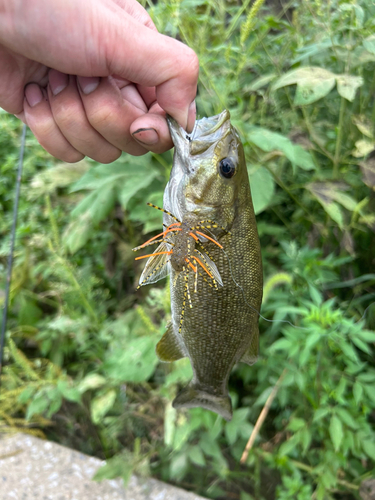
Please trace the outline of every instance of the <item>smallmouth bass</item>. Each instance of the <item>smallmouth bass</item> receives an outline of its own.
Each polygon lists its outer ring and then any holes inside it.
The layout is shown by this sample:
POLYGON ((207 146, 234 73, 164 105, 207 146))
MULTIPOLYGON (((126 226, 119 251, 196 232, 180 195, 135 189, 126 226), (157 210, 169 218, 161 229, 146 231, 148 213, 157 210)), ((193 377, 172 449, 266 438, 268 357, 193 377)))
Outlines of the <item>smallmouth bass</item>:
POLYGON ((171 176, 164 193, 163 223, 164 231, 134 250, 160 243, 154 253, 140 258, 149 257, 138 286, 156 282, 170 273, 172 319, 155 350, 161 361, 170 362, 189 356, 193 371, 193 380, 177 396, 173 402, 173 407, 201 407, 216 412, 229 421, 232 416, 232 408, 227 386, 230 373, 235 363, 240 361, 252 365, 258 357, 258 315, 261 305, 263 280, 260 247, 243 147, 236 129, 231 125, 229 111, 225 110, 220 115, 196 121, 194 132, 190 136, 169 116, 168 123, 175 148, 171 176))

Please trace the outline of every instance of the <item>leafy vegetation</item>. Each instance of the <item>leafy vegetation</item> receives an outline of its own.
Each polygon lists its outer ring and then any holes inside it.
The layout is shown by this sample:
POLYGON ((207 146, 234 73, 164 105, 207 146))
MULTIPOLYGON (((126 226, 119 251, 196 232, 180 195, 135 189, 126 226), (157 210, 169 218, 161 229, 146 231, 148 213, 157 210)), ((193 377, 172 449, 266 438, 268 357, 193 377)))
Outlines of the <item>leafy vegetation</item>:
MULTIPOLYGON (((170 404, 178 389, 192 377, 187 359, 170 364, 158 363, 154 349, 170 315, 169 287, 163 283, 134 292, 141 270, 130 250, 161 227, 161 215, 146 206, 147 201, 160 205, 171 164, 171 153, 135 158, 125 155, 108 167, 88 160, 73 166, 56 162, 28 136, 15 259, 6 355, 0 398, 0 432, 20 430, 46 436, 108 460, 98 477, 153 475, 211 498, 305 500, 360 499, 360 485, 375 474, 375 368, 374 364, 375 288, 374 258, 375 238, 375 6, 365 0, 319 2, 307 0, 281 5, 256 1, 251 12, 250 1, 161 0, 146 4, 160 31, 183 40, 197 51, 201 65, 198 107, 200 116, 209 116, 228 108, 244 142, 264 261, 265 284, 261 328, 261 358, 255 366, 236 365, 229 384, 235 413, 230 423, 203 409, 176 412, 170 404), (280 387, 245 465, 238 462, 256 421, 274 385, 279 379, 280 387)), ((0 116, 0 211, 0 275, 4 281, 21 124, 4 112, 0 116)))

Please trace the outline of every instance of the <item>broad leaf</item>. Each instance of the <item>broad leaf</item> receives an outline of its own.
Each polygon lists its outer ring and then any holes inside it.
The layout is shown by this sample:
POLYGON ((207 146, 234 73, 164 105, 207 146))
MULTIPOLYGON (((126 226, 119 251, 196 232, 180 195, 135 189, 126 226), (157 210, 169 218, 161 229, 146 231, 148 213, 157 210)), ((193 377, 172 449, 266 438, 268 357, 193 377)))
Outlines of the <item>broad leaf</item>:
POLYGON ((351 153, 354 157, 358 158, 366 156, 370 153, 375 149, 375 142, 365 139, 361 139, 355 142, 356 149, 351 153))
POLYGON ((343 429, 341 420, 335 415, 334 414, 331 418, 330 422, 329 431, 330 435, 335 451, 338 451, 340 447, 343 437, 343 429))
POLYGON ((269 83, 274 79, 275 79, 276 75, 275 73, 270 73, 272 74, 263 75, 260 77, 254 80, 251 84, 246 86, 243 91, 249 92, 256 91, 265 86, 269 83))
POLYGON ((313 170, 315 167, 311 155, 299 145, 294 143, 286 137, 278 133, 258 127, 251 127, 247 135, 247 140, 266 152, 276 151, 280 151, 294 164, 305 170, 313 170))
POLYGON ((375 35, 370 35, 370 36, 366 38, 363 42, 363 47, 370 53, 375 55, 375 35))
POLYGON ((362 178, 364 183, 371 188, 375 190, 375 158, 370 157, 366 160, 359 163, 360 166, 362 174, 362 178))
POLYGON ((325 69, 317 67, 302 67, 285 74, 278 79, 273 86, 273 91, 283 87, 294 84, 297 84, 297 89, 294 103, 297 105, 304 105, 312 103, 327 95, 334 88, 336 80, 335 74, 325 69))
POLYGON ((349 101, 353 101, 355 97, 356 92, 359 87, 363 85, 363 79, 364 78, 350 75, 343 75, 337 75, 337 90, 340 95, 349 101))
POLYGON ((94 398, 91 403, 91 413, 92 419, 95 424, 98 424, 107 413, 112 408, 116 398, 116 391, 113 389, 109 390, 109 391, 94 398))
POLYGON ((108 357, 104 364, 104 368, 108 376, 114 379, 126 382, 142 382, 148 380, 153 373, 158 362, 155 352, 155 342, 153 338, 149 337, 137 337, 128 341, 125 351, 115 351, 108 357))
POLYGON ((264 167, 259 167, 255 172, 249 175, 252 196, 255 214, 258 214, 267 208, 272 199, 274 195, 275 187, 274 181, 271 173, 264 167))

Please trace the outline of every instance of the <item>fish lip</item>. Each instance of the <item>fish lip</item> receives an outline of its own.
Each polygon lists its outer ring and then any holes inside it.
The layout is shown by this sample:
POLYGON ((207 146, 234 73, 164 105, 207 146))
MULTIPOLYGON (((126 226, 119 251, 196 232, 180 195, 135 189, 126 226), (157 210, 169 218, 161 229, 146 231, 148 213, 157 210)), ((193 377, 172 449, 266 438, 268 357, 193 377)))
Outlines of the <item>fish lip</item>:
POLYGON ((166 116, 169 129, 175 149, 175 156, 179 157, 179 161, 175 162, 184 173, 188 175, 195 172, 190 168, 192 160, 198 156, 203 154, 210 148, 229 134, 231 129, 229 110, 225 110, 221 113, 209 118, 203 118, 196 121, 192 133, 188 134, 178 123, 174 118, 169 115, 166 116))
POLYGON ((195 121, 193 130, 190 135, 183 129, 173 117, 167 114, 166 116, 167 122, 175 148, 182 143, 186 144, 196 140, 207 139, 211 136, 215 135, 227 122, 230 122, 230 112, 226 109, 219 114, 209 118, 203 118, 195 121))
POLYGON ((202 141, 202 140, 213 143, 222 137, 223 133, 222 129, 227 123, 230 128, 230 112, 226 109, 221 113, 209 118, 203 118, 196 121, 193 131, 191 135, 191 141, 197 140, 202 141))

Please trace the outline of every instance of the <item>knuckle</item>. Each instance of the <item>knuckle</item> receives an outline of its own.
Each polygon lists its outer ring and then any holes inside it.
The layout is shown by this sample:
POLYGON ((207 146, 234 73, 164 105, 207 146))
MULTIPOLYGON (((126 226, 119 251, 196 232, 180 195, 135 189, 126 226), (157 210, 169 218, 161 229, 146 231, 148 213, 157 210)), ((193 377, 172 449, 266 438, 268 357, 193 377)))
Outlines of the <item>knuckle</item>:
POLYGON ((63 128, 68 130, 73 128, 74 130, 77 126, 77 122, 79 122, 79 118, 82 112, 74 103, 68 103, 70 104, 65 104, 57 107, 53 112, 54 117, 59 126, 63 128))
POLYGON ((112 110, 105 106, 97 106, 89 112, 87 116, 90 123, 96 130, 101 130, 106 129, 113 119, 113 110, 112 110))
POLYGON ((113 148, 113 150, 105 152, 104 154, 95 154, 91 157, 93 160, 103 164, 109 164, 113 162, 118 159, 121 155, 121 151, 117 149, 113 148))

